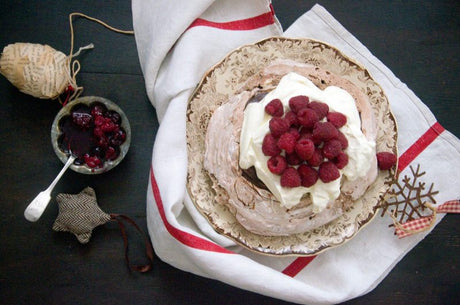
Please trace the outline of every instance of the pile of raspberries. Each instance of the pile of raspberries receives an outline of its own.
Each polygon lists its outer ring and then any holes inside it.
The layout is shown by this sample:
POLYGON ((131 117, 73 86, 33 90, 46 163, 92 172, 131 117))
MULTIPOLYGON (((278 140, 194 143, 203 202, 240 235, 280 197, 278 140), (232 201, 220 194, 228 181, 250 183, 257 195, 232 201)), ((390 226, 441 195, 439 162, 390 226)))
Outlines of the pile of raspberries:
MULTIPOLYGON (((348 140, 339 129, 347 123, 347 118, 343 113, 329 111, 329 106, 323 102, 310 101, 309 97, 301 95, 293 97, 289 101, 290 110, 285 113, 282 102, 278 99, 274 99, 266 105, 265 112, 273 117, 269 121, 270 132, 265 135, 262 146, 262 152, 268 157, 267 166, 272 173, 280 176, 281 186, 291 188, 302 186, 307 187, 313 186, 319 179, 326 184, 339 178, 341 170, 348 164, 348 156, 344 151, 348 146, 348 140)), ((398 162, 395 154, 388 152, 378 152, 377 157, 378 165, 381 170, 386 170, 391 168, 398 162)))
POLYGON ((281 186, 290 188, 302 186, 309 187, 315 184, 319 178, 324 184, 333 181, 340 177, 339 169, 343 169, 348 163, 348 156, 344 151, 348 146, 348 141, 339 128, 345 125, 348 120, 343 113, 329 111, 329 106, 323 102, 312 101, 306 96, 301 95, 293 97, 289 100, 289 110, 285 114, 282 102, 278 99, 274 99, 266 105, 265 112, 273 117, 269 121, 270 132, 265 135, 262 146, 263 154, 271 158, 267 161, 267 166, 272 173, 280 176, 281 186))

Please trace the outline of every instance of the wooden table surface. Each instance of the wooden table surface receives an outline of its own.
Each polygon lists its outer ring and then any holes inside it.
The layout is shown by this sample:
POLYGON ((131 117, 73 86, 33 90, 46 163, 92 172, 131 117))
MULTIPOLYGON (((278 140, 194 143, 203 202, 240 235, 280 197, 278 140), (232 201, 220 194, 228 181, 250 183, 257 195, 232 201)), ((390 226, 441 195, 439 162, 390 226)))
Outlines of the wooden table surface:
MULTIPOLYGON (((53 119, 61 106, 57 101, 39 100, 21 93, 4 78, 0 76, 0 116, 2 120, 0 136, 0 170, 1 174, 0 201, 2 212, 0 219, 0 304, 289 304, 282 301, 239 289, 220 282, 200 277, 178 270, 156 259, 153 270, 145 274, 129 272, 125 264, 122 239, 117 224, 111 222, 96 229, 89 244, 81 245, 70 233, 54 232, 51 228, 59 210, 54 199, 38 222, 30 223, 23 218, 24 209, 34 196, 47 187, 62 166, 53 151, 50 141, 50 130, 53 119)), ((460 5, 458 1, 334 1, 318 1, 428 105, 442 125, 458 137, 460 133, 459 113, 460 5)), ((134 37, 117 34, 84 19, 76 19, 75 24, 75 47, 95 43, 95 49, 84 53, 79 57, 82 67, 76 79, 84 88, 84 94, 106 97, 120 105, 130 119, 133 140, 127 157, 117 168, 103 175, 90 176, 68 171, 53 192, 53 197, 58 193, 77 193, 87 186, 92 186, 96 191, 99 203, 105 212, 125 214, 131 217, 146 231, 145 206, 151 152, 158 125, 154 109, 148 101, 139 64, 134 37)), ((460 302, 459 235, 460 217, 449 214, 432 232, 409 253, 373 291, 345 304, 456 304, 460 302)), ((0 48, 17 41, 47 44, 68 55, 70 47, 68 13, 78 11, 103 20, 120 29, 133 29, 130 1, 113 0, 103 1, 3 0, 0 4, 0 48)), ((276 14, 285 29, 314 5, 314 1, 277 1, 273 3, 276 14)), ((142 255, 140 237, 133 233, 131 237, 131 254, 134 261, 142 255)))

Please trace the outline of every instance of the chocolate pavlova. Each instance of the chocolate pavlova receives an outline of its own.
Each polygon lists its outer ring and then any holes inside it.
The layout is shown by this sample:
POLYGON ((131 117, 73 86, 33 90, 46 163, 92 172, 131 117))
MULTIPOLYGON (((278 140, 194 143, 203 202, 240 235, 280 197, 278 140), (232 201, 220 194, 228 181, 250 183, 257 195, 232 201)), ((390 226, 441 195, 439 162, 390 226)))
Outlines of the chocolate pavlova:
POLYGON ((252 88, 232 97, 229 101, 216 109, 209 122, 206 137, 206 147, 204 166, 213 181, 218 201, 229 206, 239 223, 253 233, 264 235, 286 235, 299 233, 316 228, 337 218, 362 195, 377 176, 376 142, 376 123, 367 97, 352 83, 319 67, 288 61, 277 61, 247 81, 246 87, 252 88))
POLYGON ((396 124, 383 91, 363 67, 327 44, 309 39, 270 38, 251 45, 247 45, 233 51, 206 73, 188 101, 186 129, 188 162, 187 189, 192 203, 216 231, 257 252, 279 255, 285 254, 310 255, 339 244, 349 239, 374 217, 377 205, 388 189, 394 175, 397 134, 396 124), (388 155, 379 156, 381 151, 388 151, 388 155), (378 170, 383 163, 388 170, 378 170))

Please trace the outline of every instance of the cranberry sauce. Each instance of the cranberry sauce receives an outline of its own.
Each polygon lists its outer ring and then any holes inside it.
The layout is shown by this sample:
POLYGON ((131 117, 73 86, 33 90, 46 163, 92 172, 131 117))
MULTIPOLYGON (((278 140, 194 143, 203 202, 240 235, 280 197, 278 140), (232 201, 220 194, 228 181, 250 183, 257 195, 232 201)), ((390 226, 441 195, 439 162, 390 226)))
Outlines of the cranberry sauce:
POLYGON ((95 102, 89 105, 77 104, 71 109, 70 114, 61 118, 58 124, 61 134, 58 139, 58 145, 61 150, 67 154, 71 153, 76 156, 75 165, 86 165, 91 168, 103 167, 104 162, 108 160, 114 160, 120 155, 120 147, 126 139, 126 132, 121 126, 121 117, 119 113, 112 110, 108 110, 104 104, 99 102, 95 102))

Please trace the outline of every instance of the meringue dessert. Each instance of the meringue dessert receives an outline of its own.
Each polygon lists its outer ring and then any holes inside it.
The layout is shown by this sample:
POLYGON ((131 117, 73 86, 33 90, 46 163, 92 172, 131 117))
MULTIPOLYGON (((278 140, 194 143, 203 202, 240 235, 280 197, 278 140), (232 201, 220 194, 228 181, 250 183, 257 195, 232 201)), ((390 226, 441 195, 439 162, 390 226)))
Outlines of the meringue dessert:
POLYGON ((376 124, 368 97, 351 82, 316 66, 286 60, 273 63, 247 81, 243 89, 214 111, 208 125, 205 141, 204 167, 211 179, 217 202, 228 207, 242 226, 252 233, 268 236, 282 236, 306 232, 333 221, 353 205, 376 179, 378 172, 376 153, 376 124))

